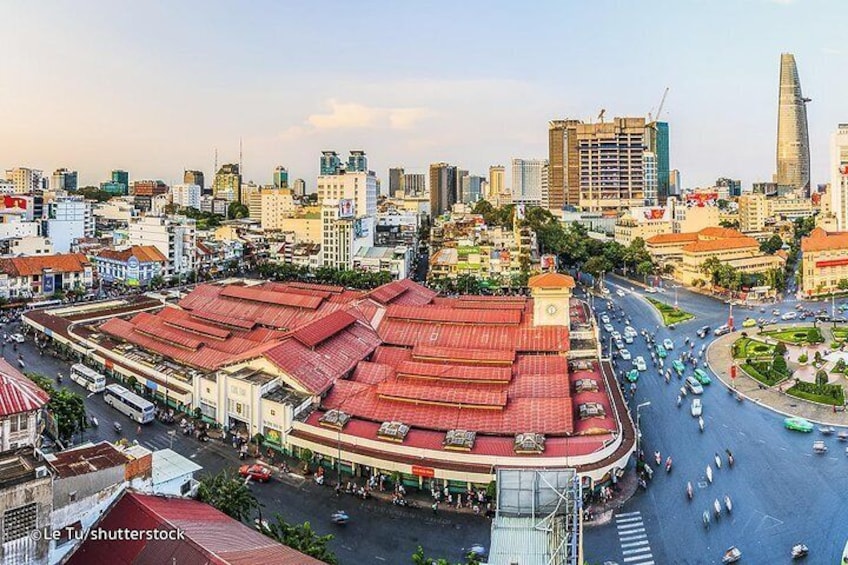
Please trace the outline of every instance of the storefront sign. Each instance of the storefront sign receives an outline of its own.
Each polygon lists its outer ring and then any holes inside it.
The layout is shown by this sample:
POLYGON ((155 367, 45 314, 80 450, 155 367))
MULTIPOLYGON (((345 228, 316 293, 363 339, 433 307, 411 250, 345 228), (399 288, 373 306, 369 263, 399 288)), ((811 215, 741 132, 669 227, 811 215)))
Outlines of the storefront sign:
POLYGON ((431 468, 414 465, 412 467, 412 474, 416 476, 427 478, 433 478, 435 475, 435 469, 431 468))

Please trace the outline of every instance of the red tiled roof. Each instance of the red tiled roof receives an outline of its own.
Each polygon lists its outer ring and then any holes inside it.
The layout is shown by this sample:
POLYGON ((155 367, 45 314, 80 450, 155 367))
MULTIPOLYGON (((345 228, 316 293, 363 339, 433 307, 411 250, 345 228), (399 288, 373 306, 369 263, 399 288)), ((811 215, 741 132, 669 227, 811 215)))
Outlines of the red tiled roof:
POLYGON ((255 326, 255 322, 230 316, 208 312, 201 310, 195 310, 190 313, 194 317, 211 321, 226 325, 247 329, 251 329, 255 326))
POLYGON ((308 290, 324 291, 332 293, 340 293, 346 290, 341 286, 328 285, 313 283, 294 282, 290 282, 285 285, 292 288, 308 290))
POLYGON ((848 250, 848 232, 827 232, 821 228, 815 228, 808 237, 802 238, 801 247, 802 252, 830 251, 835 250, 848 250))
POLYGON ((755 239, 745 236, 743 237, 735 237, 723 239, 707 240, 696 241, 685 246, 681 249, 685 253, 693 253, 712 252, 730 249, 741 249, 750 248, 759 249, 759 243, 755 239))
POLYGON ((99 252, 97 257, 124 262, 128 261, 130 257, 135 257, 140 262, 158 262, 163 263, 167 262, 167 258, 154 246, 150 245, 144 246, 136 245, 120 251, 109 249, 105 249, 99 252))
POLYGON ((428 307, 422 306, 417 307, 413 306, 389 305, 386 315, 389 318, 412 320, 426 322, 440 322, 458 324, 493 325, 517 325, 521 323, 521 311, 501 310, 496 311, 486 310, 466 310, 428 307))
POLYGON ((46 392, 12 366, 4 359, 0 358, 0 418, 15 414, 38 410, 48 403, 50 399, 46 392))
POLYGON ((386 364, 392 366, 396 366, 402 361, 412 359, 412 351, 405 347, 396 347, 385 345, 379 345, 372 356, 372 360, 377 363, 386 364))
POLYGON ((356 318, 350 314, 342 310, 338 310, 328 315, 306 325, 295 331, 292 335, 293 337, 308 347, 313 347, 324 341, 334 335, 356 322, 356 318))
POLYGON ((512 377, 512 370, 508 367, 467 366, 450 364, 424 363, 413 361, 403 361, 397 367, 397 374, 401 377, 408 377, 420 379, 427 379, 451 381, 457 381, 498 382, 505 383, 510 381, 512 377))
POLYGON ((461 408, 485 408, 489 409, 505 407, 507 402, 507 393, 503 390, 484 388, 462 388, 411 384, 398 381, 394 382, 382 382, 376 386, 376 392, 382 398, 419 403, 425 403, 455 406, 461 408))
POLYGON ((468 347, 470 343, 479 348, 511 350, 525 352, 548 352, 557 353, 569 350, 568 328, 557 326, 524 327, 508 326, 486 326, 437 324, 427 324, 395 319, 388 319, 384 317, 378 328, 381 337, 386 344, 393 345, 414 346, 422 344, 459 348, 468 347))
POLYGON ((352 380, 362 383, 369 384, 377 384, 387 380, 395 376, 395 369, 390 365, 379 363, 366 361, 362 361, 357 364, 352 377, 352 380))
POLYGON ((645 244, 656 245, 662 244, 683 243, 698 241, 698 237, 697 233, 674 233, 672 234, 658 234, 648 238, 645 244))
POLYGON ((575 283, 573 277, 559 273, 549 272, 530 277, 528 284, 528 288, 575 288, 575 283))
POLYGON ((233 286, 228 286, 221 290, 220 295, 224 297, 283 306, 289 306, 301 308, 315 309, 320 305, 323 299, 320 297, 305 295, 297 295, 245 287, 233 286))
POLYGON ((442 347, 423 344, 416 344, 412 351, 412 357, 416 359, 427 359, 450 360, 456 362, 498 364, 511 364, 515 359, 515 351, 507 349, 483 349, 452 347, 442 347))
POLYGON ((182 531, 185 539, 165 540, 110 541, 89 538, 70 556, 69 565, 86 565, 94 563, 128 564, 135 563, 174 563, 194 565, 219 564, 245 565, 271 563, 281 565, 322 565, 324 563, 284 545, 206 504, 190 499, 143 495, 128 490, 99 522, 98 527, 111 531, 125 529, 137 531, 146 530, 182 531))
POLYGON ((231 333, 229 330, 218 328, 204 324, 185 319, 181 319, 179 320, 169 320, 165 325, 170 325, 187 331, 199 333, 203 335, 220 339, 225 339, 230 337, 231 333))
POLYGON ((60 254, 37 256, 20 257, 0 259, 0 271, 15 277, 41 275, 44 269, 51 269, 56 272, 62 273, 71 272, 82 272, 90 263, 85 255, 78 253, 74 254, 60 254))
POLYGON ((373 298, 378 302, 385 304, 412 305, 420 305, 429 304, 436 297, 437 293, 408 279, 402 279, 385 284, 370 292, 368 296, 373 298), (405 290, 402 292, 398 292, 400 288, 405 290))
POLYGON ((713 226, 704 228, 696 233, 701 236, 716 238, 735 238, 748 237, 737 230, 730 228, 717 227, 713 226))
POLYGON ((382 304, 387 304, 408 290, 406 286, 400 283, 400 281, 394 281, 384 285, 383 285, 375 289, 368 294, 369 298, 371 298, 382 304))

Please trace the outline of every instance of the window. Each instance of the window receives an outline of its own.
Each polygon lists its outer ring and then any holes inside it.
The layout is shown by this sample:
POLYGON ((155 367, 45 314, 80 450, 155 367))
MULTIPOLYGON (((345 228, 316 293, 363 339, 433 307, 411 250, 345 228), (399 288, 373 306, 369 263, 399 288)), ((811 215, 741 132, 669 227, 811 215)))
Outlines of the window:
POLYGON ((3 528, 3 535, 2 540, 4 544, 11 541, 25 537, 29 532, 34 530, 36 526, 36 503, 29 504, 4 511, 3 528))

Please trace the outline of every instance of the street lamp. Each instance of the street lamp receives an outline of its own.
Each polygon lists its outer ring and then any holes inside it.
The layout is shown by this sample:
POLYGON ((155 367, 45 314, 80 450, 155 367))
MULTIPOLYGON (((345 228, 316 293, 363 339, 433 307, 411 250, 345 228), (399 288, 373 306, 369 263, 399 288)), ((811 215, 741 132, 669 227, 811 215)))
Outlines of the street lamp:
POLYGON ((651 401, 647 401, 636 405, 636 412, 637 415, 636 420, 636 453, 638 459, 640 452, 640 440, 641 436, 640 421, 640 412, 641 408, 646 407, 651 405, 651 401))

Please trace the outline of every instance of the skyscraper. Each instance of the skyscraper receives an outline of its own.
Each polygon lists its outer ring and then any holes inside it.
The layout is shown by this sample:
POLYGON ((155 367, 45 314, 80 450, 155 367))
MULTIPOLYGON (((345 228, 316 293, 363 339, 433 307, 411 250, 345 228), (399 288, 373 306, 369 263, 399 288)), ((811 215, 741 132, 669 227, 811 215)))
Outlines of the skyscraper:
POLYGON ((539 159, 522 159, 514 158, 511 163, 512 171, 512 199, 513 203, 522 203, 529 206, 540 206, 542 198, 542 183, 543 169, 547 164, 547 160, 539 159))
POLYGON ((288 188, 288 172, 286 168, 282 166, 277 166, 274 171, 273 176, 273 184, 275 188, 288 188))
POLYGON ((241 197, 240 193, 241 185, 241 181, 240 168, 238 164, 224 164, 216 173, 213 184, 213 196, 217 198, 221 198, 225 199, 229 202, 237 201, 241 202, 241 197))
POLYGON ((803 97, 794 55, 787 53, 781 54, 777 143, 777 171, 774 180, 779 186, 789 187, 793 190, 801 190, 809 195, 810 183, 810 155, 806 104, 811 99, 803 97))
POLYGON ((404 169, 400 167, 389 169, 389 196, 393 198, 401 198, 405 195, 404 182, 404 169))
POLYGON ((77 171, 70 171, 65 168, 61 168, 54 171, 50 183, 50 190, 64 190, 73 192, 77 190, 78 179, 78 175, 77 171))
POLYGON ((659 205, 665 205, 669 194, 669 174, 670 170, 669 145, 669 127, 667 122, 655 122, 648 123, 646 128, 648 151, 655 155, 656 167, 656 200, 659 205))
POLYGON ((320 175, 329 175, 338 174, 341 169, 341 161, 336 151, 322 151, 322 154, 320 162, 320 175))
POLYGON ((404 191, 402 195, 405 196, 421 196, 427 194, 426 187, 426 175, 422 173, 405 173, 402 180, 402 184, 404 191))
POLYGON ((293 187, 293 194, 296 196, 301 197, 305 196, 306 190, 306 184, 304 179, 299 178, 294 180, 293 187))
POLYGON ((443 162, 431 164, 429 170, 429 184, 431 217, 435 217, 451 209, 452 205, 457 202, 457 167, 443 162))
POLYGON ((741 196, 741 180, 738 180, 722 177, 716 180, 715 186, 727 188, 730 197, 737 197, 741 196))
POLYGON ((830 196, 832 213, 836 216, 838 229, 842 231, 848 229, 848 123, 838 124, 838 130, 831 137, 831 156, 830 163, 831 173, 830 196))
POLYGON ((501 165, 493 165, 489 167, 489 174, 488 195, 485 197, 491 202, 496 202, 499 196, 505 189, 505 167, 501 165))
POLYGON ((359 150, 351 150, 349 155, 347 168, 347 172, 368 172, 367 159, 365 151, 359 150))
POLYGON ((576 126, 582 122, 578 120, 554 120, 549 122, 549 159, 548 182, 548 205, 550 209, 563 209, 566 205, 577 206, 579 202, 580 191, 579 180, 579 162, 577 148, 576 126))
POLYGON ((196 170, 184 170, 184 175, 183 184, 188 185, 195 185, 201 187, 201 194, 205 194, 205 188, 204 175, 202 171, 196 170))

